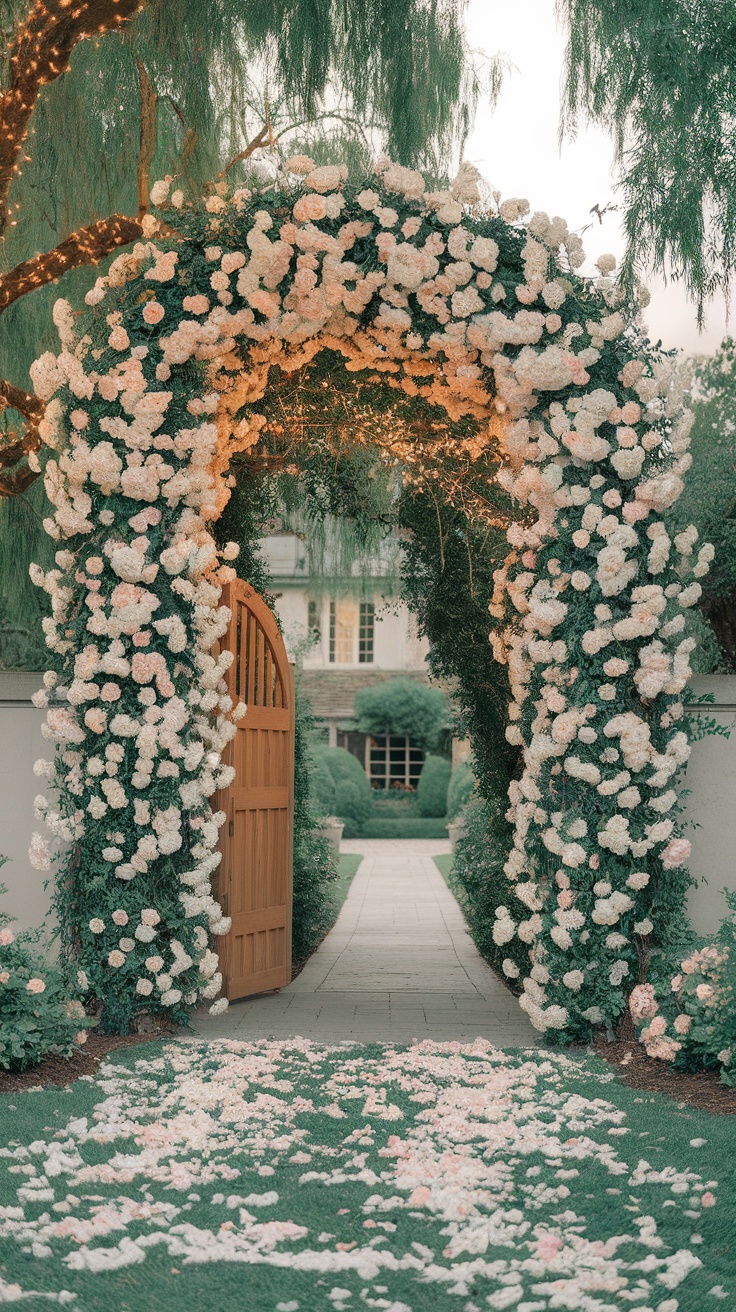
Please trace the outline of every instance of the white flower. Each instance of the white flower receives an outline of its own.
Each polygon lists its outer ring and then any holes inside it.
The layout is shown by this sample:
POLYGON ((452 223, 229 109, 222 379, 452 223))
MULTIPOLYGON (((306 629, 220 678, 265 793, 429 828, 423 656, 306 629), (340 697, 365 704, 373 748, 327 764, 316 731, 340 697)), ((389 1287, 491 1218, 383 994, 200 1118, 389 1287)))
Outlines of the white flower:
POLYGON ((89 921, 89 928, 92 933, 97 935, 103 933, 105 928, 104 921, 99 918, 94 918, 89 921))
POLYGON ((33 832, 28 851, 29 862, 34 869, 41 870, 48 870, 51 866, 51 859, 47 843, 39 833, 33 832))

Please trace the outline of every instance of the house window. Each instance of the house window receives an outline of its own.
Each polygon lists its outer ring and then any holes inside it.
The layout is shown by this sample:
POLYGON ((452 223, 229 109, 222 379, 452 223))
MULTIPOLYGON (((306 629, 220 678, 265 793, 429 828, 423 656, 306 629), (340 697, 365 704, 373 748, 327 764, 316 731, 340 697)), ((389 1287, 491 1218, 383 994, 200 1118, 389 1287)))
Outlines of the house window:
POLYGON ((307 620, 309 633, 317 639, 321 636, 321 631, 319 609, 318 602, 314 599, 308 599, 308 615, 307 620))
POLYGON ((331 600, 330 605, 329 636, 328 658, 330 663, 345 664, 353 664, 355 660, 354 652, 356 632, 358 625, 358 612, 356 604, 351 600, 331 600))
POLYGON ((358 663, 373 663, 374 657, 374 602, 360 602, 359 618, 358 663))
POLYGON ((424 752, 412 744, 410 738, 393 735, 378 735, 367 738, 366 747, 366 767, 371 785, 374 789, 384 790, 392 788, 416 788, 424 761, 424 752))

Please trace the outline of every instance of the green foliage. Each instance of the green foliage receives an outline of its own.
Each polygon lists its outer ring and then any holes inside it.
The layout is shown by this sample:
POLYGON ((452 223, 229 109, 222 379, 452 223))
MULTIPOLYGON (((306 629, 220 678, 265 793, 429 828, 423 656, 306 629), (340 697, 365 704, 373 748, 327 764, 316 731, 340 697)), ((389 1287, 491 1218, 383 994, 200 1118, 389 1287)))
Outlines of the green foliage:
POLYGON ((355 756, 344 748, 334 748, 322 746, 318 746, 312 749, 312 757, 317 766, 324 764, 327 768, 336 784, 347 779, 351 780, 359 786, 365 785, 370 795, 370 786, 362 766, 355 756))
MULTIPOLYGON (((15 936, 8 927, 13 919, 0 909, 0 1070, 22 1070, 34 1065, 49 1055, 71 1056, 79 1035, 86 1039, 84 1009, 79 999, 71 997, 59 970, 49 965, 41 954, 33 949, 34 935, 28 932, 15 936)), ((8 890, 0 883, 0 897, 8 890)), ((8 858, 0 857, 0 867, 8 858)))
MULTIPOLYGON (((465 833, 458 841, 448 882, 462 909, 474 942, 482 956, 501 972, 503 960, 510 960, 521 974, 527 974, 529 966, 528 947, 515 934, 511 940, 497 945, 493 936, 497 908, 509 905, 513 892, 503 868, 512 840, 511 827, 504 817, 503 810, 497 802, 478 799, 469 804, 465 812, 465 833)), ((508 979, 514 979, 513 969, 508 979)), ((504 936, 496 930, 498 938, 504 936)))
POLYGON ((596 123, 614 135, 621 178, 624 226, 627 238, 624 274, 652 265, 668 266, 698 300, 702 319, 703 302, 719 288, 726 290, 736 267, 736 182, 732 163, 736 146, 736 10, 720 0, 667 0, 558 0, 557 11, 569 27, 563 128, 573 134, 580 119, 596 123))
POLYGON ((376 818, 365 823, 355 837, 381 839, 445 839, 447 836, 446 821, 436 818, 408 818, 380 819, 376 818))
POLYGON ((313 768, 310 778, 310 796, 318 815, 335 815, 335 798, 336 792, 334 780, 326 764, 322 763, 313 768))
POLYGON ((402 593, 430 647, 429 664, 435 677, 453 680, 453 695, 460 708, 457 729, 471 740, 479 793, 488 799, 499 798, 505 806, 508 785, 519 764, 519 752, 505 741, 505 732, 510 694, 507 669, 495 662, 488 636, 493 623, 488 608, 494 585, 493 573, 504 561, 509 549, 503 530, 475 522, 457 508, 437 502, 429 492, 409 491, 403 494, 399 508, 399 522, 405 533, 405 563, 402 570, 402 593))
POLYGON ((409 737, 415 745, 429 752, 437 746, 443 731, 447 728, 450 716, 450 707, 446 696, 440 689, 421 684, 409 678, 399 678, 367 688, 359 689, 355 695, 355 710, 360 730, 372 734, 387 734, 409 737))
POLYGON ((475 777, 472 767, 468 761, 461 761, 452 770, 447 796, 447 820, 455 820, 464 807, 470 800, 475 790, 475 777))
POLYGON ((417 810, 420 817, 427 818, 443 817, 447 814, 448 790, 451 773, 451 764, 443 757, 429 755, 425 760, 417 787, 417 810))
POLYGON ((326 769, 331 776, 334 786, 334 813, 345 822, 344 838, 352 838, 363 832, 363 825, 373 813, 373 800, 372 791, 364 770, 357 758, 345 749, 320 746, 312 749, 312 756, 315 770, 326 769))
POLYGON ((717 353, 698 364, 691 405, 695 418, 691 434, 692 465, 685 482, 685 489, 669 515, 674 531, 681 531, 692 523, 698 528, 700 541, 713 543, 715 554, 709 572, 700 580, 703 591, 700 610, 717 638, 721 650, 717 654, 712 651, 712 636, 704 626, 704 637, 709 640, 712 669, 716 663, 730 671, 736 670, 736 342, 726 337, 717 353))
POLYGON ((678 1068, 692 1070, 720 1070, 721 1083, 736 1088, 736 894, 724 889, 729 910, 721 922, 718 934, 678 954, 673 953, 650 973, 651 984, 633 992, 630 1003, 632 1014, 639 1027, 639 1036, 650 1055, 674 1062, 678 1068), (657 1012, 659 1025, 652 1032, 649 1028, 657 1012))
POLYGON ((373 811, 372 799, 357 783, 350 779, 341 779, 337 784, 335 790, 335 811, 339 818, 347 820, 352 820, 358 825, 362 827, 371 816, 373 811))
POLYGON ((309 704, 300 688, 298 678, 295 714, 294 842, 293 855, 292 964, 297 967, 312 953, 331 925, 331 890, 337 874, 337 863, 327 839, 315 830, 315 819, 310 802, 312 771, 307 739, 312 720, 309 704))

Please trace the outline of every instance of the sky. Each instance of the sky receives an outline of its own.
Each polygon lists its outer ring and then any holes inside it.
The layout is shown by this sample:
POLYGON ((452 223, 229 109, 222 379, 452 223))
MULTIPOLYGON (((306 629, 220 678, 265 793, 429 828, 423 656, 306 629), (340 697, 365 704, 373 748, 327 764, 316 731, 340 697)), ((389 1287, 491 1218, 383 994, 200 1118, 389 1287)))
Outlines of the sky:
MULTIPOLYGON (((603 253, 623 254, 624 242, 617 213, 608 215, 601 226, 590 212, 592 206, 616 201, 612 140, 599 129, 582 126, 576 140, 558 144, 558 128, 565 36, 556 22, 554 0, 470 0, 467 13, 467 32, 471 46, 487 54, 504 53, 515 67, 505 76, 503 90, 494 111, 485 103, 479 104, 474 129, 466 145, 465 155, 504 198, 527 197, 532 208, 563 216, 572 231, 594 222, 582 238, 589 258, 582 271, 592 274, 594 261, 603 253)), ((644 279, 653 297, 644 317, 652 340, 661 339, 665 348, 679 348, 688 353, 706 354, 714 351, 728 331, 723 300, 715 301, 708 307, 704 332, 698 332, 696 310, 679 284, 651 276, 644 279)))

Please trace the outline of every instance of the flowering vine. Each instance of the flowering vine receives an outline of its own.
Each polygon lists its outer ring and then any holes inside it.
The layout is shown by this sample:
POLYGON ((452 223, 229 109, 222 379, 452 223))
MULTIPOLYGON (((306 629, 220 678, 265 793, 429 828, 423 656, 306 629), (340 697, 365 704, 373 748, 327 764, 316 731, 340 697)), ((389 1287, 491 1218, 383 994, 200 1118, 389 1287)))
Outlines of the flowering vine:
MULTIPOLYGON (((682 611, 696 599, 709 551, 694 556, 694 529, 671 544, 659 513, 676 499, 686 464, 687 420, 675 417, 680 398, 666 392, 664 369, 647 355, 604 256, 598 280, 579 277, 583 247, 563 223, 514 200, 482 213, 474 169, 464 165, 450 190, 427 192, 422 175, 381 160, 369 186, 352 186, 343 167, 318 167, 301 155, 287 161, 276 188, 255 195, 243 188, 189 204, 165 181, 155 184, 143 240, 116 260, 85 297, 92 312, 79 323, 65 301, 56 304, 61 353, 43 355, 32 370, 36 393, 47 404, 41 426, 46 490, 55 510, 44 526, 59 544, 55 570, 33 573, 53 601, 45 635, 62 673, 45 675, 46 734, 57 746, 55 758, 36 767, 55 784, 59 807, 37 800, 53 834, 69 844, 57 884, 57 903, 66 948, 76 956, 82 986, 104 1001, 107 1025, 126 1027, 137 1010, 154 1004, 180 1018, 201 997, 214 998, 222 984, 209 936, 229 930, 211 891, 222 812, 213 814, 208 798, 232 780, 221 756, 245 707, 232 707, 222 677, 232 654, 210 654, 230 618, 218 601, 236 549, 218 552, 210 529, 230 497, 232 455, 257 450, 267 421, 258 408, 278 368, 292 374, 326 348, 342 358, 346 369, 445 412, 464 435, 381 431, 378 440, 409 477, 456 488, 488 451, 501 459, 498 483, 525 509, 525 522, 509 528, 510 552, 491 608, 505 627, 492 641, 512 676, 511 739, 524 748, 525 774, 511 789, 517 840, 509 861, 509 907, 497 909, 499 943, 517 934, 531 949, 522 1002, 536 1025, 573 1034, 618 1013, 635 970, 634 942, 648 940, 657 917, 657 887, 688 855, 671 817, 672 779, 688 753, 678 698, 689 670, 682 611)), ((34 835, 34 861, 51 862, 45 841, 34 835)))

